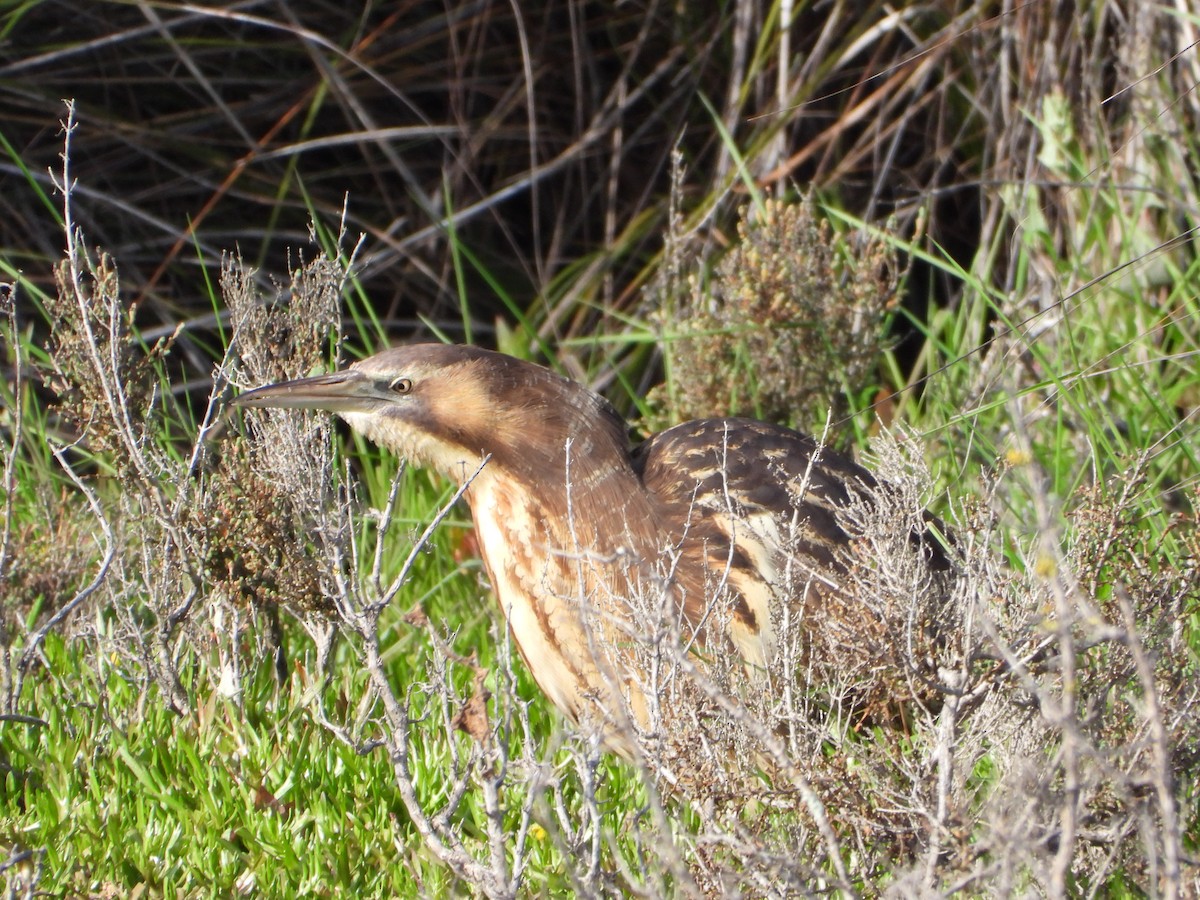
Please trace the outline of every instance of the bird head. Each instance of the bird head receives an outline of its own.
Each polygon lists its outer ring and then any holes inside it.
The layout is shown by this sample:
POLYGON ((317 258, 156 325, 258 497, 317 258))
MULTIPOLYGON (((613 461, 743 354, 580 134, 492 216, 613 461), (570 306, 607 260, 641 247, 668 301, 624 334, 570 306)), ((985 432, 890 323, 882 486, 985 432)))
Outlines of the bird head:
POLYGON ((544 474, 562 467, 567 440, 575 441, 580 452, 589 452, 597 442, 627 446, 624 422, 605 400, 587 389, 540 366, 499 353, 462 345, 420 344, 386 350, 335 373, 273 384, 242 394, 233 402, 244 407, 328 410, 341 416, 355 431, 398 454, 460 481, 476 471, 486 457, 492 457, 489 465, 544 474))

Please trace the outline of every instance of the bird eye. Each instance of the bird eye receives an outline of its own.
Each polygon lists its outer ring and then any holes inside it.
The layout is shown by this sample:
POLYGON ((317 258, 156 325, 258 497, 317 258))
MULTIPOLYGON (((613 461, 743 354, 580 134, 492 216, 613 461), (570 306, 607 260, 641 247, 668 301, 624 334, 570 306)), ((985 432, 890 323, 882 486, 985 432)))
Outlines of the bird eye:
POLYGON ((411 379, 406 377, 398 377, 389 384, 389 388, 394 392, 402 395, 410 393, 413 388, 413 383, 411 379))

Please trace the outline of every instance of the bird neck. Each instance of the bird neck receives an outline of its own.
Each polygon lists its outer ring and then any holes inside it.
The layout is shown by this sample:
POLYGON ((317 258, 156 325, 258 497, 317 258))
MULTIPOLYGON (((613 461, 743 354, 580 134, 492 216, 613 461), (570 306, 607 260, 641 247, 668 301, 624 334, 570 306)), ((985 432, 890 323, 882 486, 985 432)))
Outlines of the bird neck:
MULTIPOLYGON (((655 520, 649 496, 634 469, 622 421, 615 417, 590 417, 578 429, 560 428, 549 431, 546 420, 541 421, 541 435, 525 442, 522 452, 500 452, 490 459, 467 495, 478 525, 480 517, 492 514, 488 507, 497 491, 505 494, 505 506, 529 521, 528 527, 540 533, 534 540, 565 552, 579 551, 607 556, 624 551, 648 558, 660 550, 658 536, 650 529, 655 520)), ((513 447, 514 441, 499 441, 496 446, 513 447)), ((560 415, 558 424, 565 425, 560 415)))

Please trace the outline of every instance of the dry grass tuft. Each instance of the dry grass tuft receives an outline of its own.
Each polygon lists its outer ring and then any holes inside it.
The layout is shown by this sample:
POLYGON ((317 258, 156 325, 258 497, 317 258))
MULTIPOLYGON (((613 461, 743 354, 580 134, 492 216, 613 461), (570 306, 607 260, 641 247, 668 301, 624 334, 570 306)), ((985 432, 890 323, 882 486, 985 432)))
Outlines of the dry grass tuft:
MULTIPOLYGON (((279 625, 276 606, 330 611, 333 586, 316 565, 307 534, 314 521, 310 509, 329 492, 328 481, 307 484, 308 494, 270 481, 252 446, 283 447, 279 444, 216 446, 221 396, 226 390, 235 352, 254 381, 318 363, 336 323, 344 270, 325 257, 295 270, 285 298, 264 303, 244 266, 229 263, 222 282, 237 324, 228 357, 217 370, 197 434, 176 440, 169 424, 183 417, 165 383, 165 361, 173 345, 168 337, 147 348, 133 326, 134 308, 124 299, 115 267, 107 254, 89 255, 77 234, 70 233, 67 257, 57 270, 58 292, 46 302, 51 325, 46 382, 57 396, 57 414, 72 434, 72 444, 55 452, 64 472, 89 502, 70 511, 90 519, 90 529, 63 515, 50 518, 94 566, 95 548, 79 538, 87 530, 103 536, 102 558, 93 580, 79 590, 79 563, 71 552, 56 552, 54 563, 29 590, 56 589, 55 615, 26 640, 26 660, 47 631, 90 603, 112 613, 111 623, 102 616, 76 617, 75 627, 95 631, 96 651, 126 660, 155 684, 169 707, 183 713, 193 702, 181 684, 180 669, 196 651, 217 649, 226 669, 217 673, 227 691, 238 691, 239 646, 246 635, 278 655, 279 625), (244 346, 237 341, 243 320, 260 325, 257 342, 244 346), (263 627, 252 627, 252 620, 265 612, 263 627), (279 305, 290 305, 289 315, 279 315, 279 305), (79 474, 92 468, 106 477, 79 474), (90 466, 78 465, 81 453, 90 466)), ((320 430, 315 446, 327 445, 328 424, 316 420, 309 427, 320 430)), ((290 449, 299 455, 310 451, 304 437, 290 449)), ((61 183, 71 184, 68 169, 61 183)))
POLYGON ((768 199, 760 210, 748 205, 741 213, 737 244, 727 253, 709 282, 696 270, 695 251, 676 244, 673 251, 684 256, 666 267, 650 302, 660 329, 670 377, 667 384, 651 393, 652 408, 656 419, 676 421, 719 415, 747 415, 811 428, 831 414, 839 420, 874 382, 883 345, 885 315, 895 304, 901 266, 895 247, 884 238, 861 233, 836 238, 828 221, 819 217, 811 196, 795 205, 768 199))
POLYGON ((35 506, 36 516, 14 528, 9 535, 8 552, 11 562, 4 572, 4 591, 0 602, 1 628, 8 630, 11 616, 13 629, 18 628, 16 622, 27 622, 35 609, 43 616, 53 613, 70 598, 94 563, 95 551, 91 539, 95 524, 89 512, 62 494, 35 506))
MULTIPOLYGON (((332 489, 328 480, 314 482, 295 478, 294 457, 311 455, 317 465, 332 466, 329 418, 276 414, 269 423, 255 415, 247 418, 251 441, 226 440, 209 480, 208 504, 196 512, 197 518, 221 523, 204 564, 216 594, 230 600, 248 600, 258 606, 287 606, 299 613, 333 614, 332 585, 322 570, 309 533, 317 523, 313 510, 329 505, 332 489)), ((238 335, 254 336, 237 344, 239 361, 234 381, 243 386, 255 386, 292 377, 325 366, 331 341, 336 344, 339 299, 346 270, 324 256, 294 270, 289 287, 270 300, 263 298, 241 260, 227 259, 221 281, 224 298, 234 316, 238 335)))

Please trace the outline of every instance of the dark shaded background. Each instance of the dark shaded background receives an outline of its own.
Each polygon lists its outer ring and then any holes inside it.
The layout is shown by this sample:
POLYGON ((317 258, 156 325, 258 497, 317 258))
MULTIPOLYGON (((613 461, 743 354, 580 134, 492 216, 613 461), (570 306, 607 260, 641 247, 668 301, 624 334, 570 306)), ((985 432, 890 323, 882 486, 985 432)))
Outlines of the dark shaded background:
MULTIPOLYGON (((0 12, 0 257, 45 291, 64 242, 49 172, 61 170, 63 97, 76 100, 77 128, 70 143, 75 219, 89 243, 113 254, 140 323, 153 338, 188 320, 198 340, 213 312, 204 276, 214 280, 223 253, 236 250, 268 280, 308 245, 311 218, 335 232, 346 202, 348 245, 365 233, 357 274, 391 339, 427 331, 418 316, 458 338, 464 329, 449 231, 460 245, 474 338, 487 343, 494 319, 523 320, 547 346, 622 329, 622 315, 645 316, 643 287, 653 280, 669 217, 673 150, 685 164, 679 201, 686 228, 714 257, 735 238, 732 226, 747 194, 730 145, 747 159, 747 176, 768 191, 793 192, 815 185, 825 201, 910 237, 934 252, 967 265, 982 246, 1001 293, 1014 287, 1004 246, 1013 224, 1001 189, 1044 178, 1037 156, 1041 136, 1033 119, 1047 96, 1065 95, 1078 116, 1075 133, 1120 149, 1141 126, 1130 110, 1137 92, 1115 93, 1172 55, 1186 33, 1168 10, 1134 29, 1135 4, 1088 8, 1037 1, 1014 8, 959 2, 895 7, 879 2, 803 6, 784 32, 774 4, 475 0, 452 3, 303 3, 251 0, 201 7, 175 3, 45 0, 0 12)), ((918 262, 905 301, 921 317, 927 303, 954 304, 960 282, 918 262)), ((196 374, 204 378, 216 342, 192 348, 196 374)), ((1187 69, 1157 69, 1188 95, 1187 69)), ((1070 239, 1051 204, 1042 214, 1070 239)), ((1192 104, 1173 112, 1187 121, 1192 104)))

